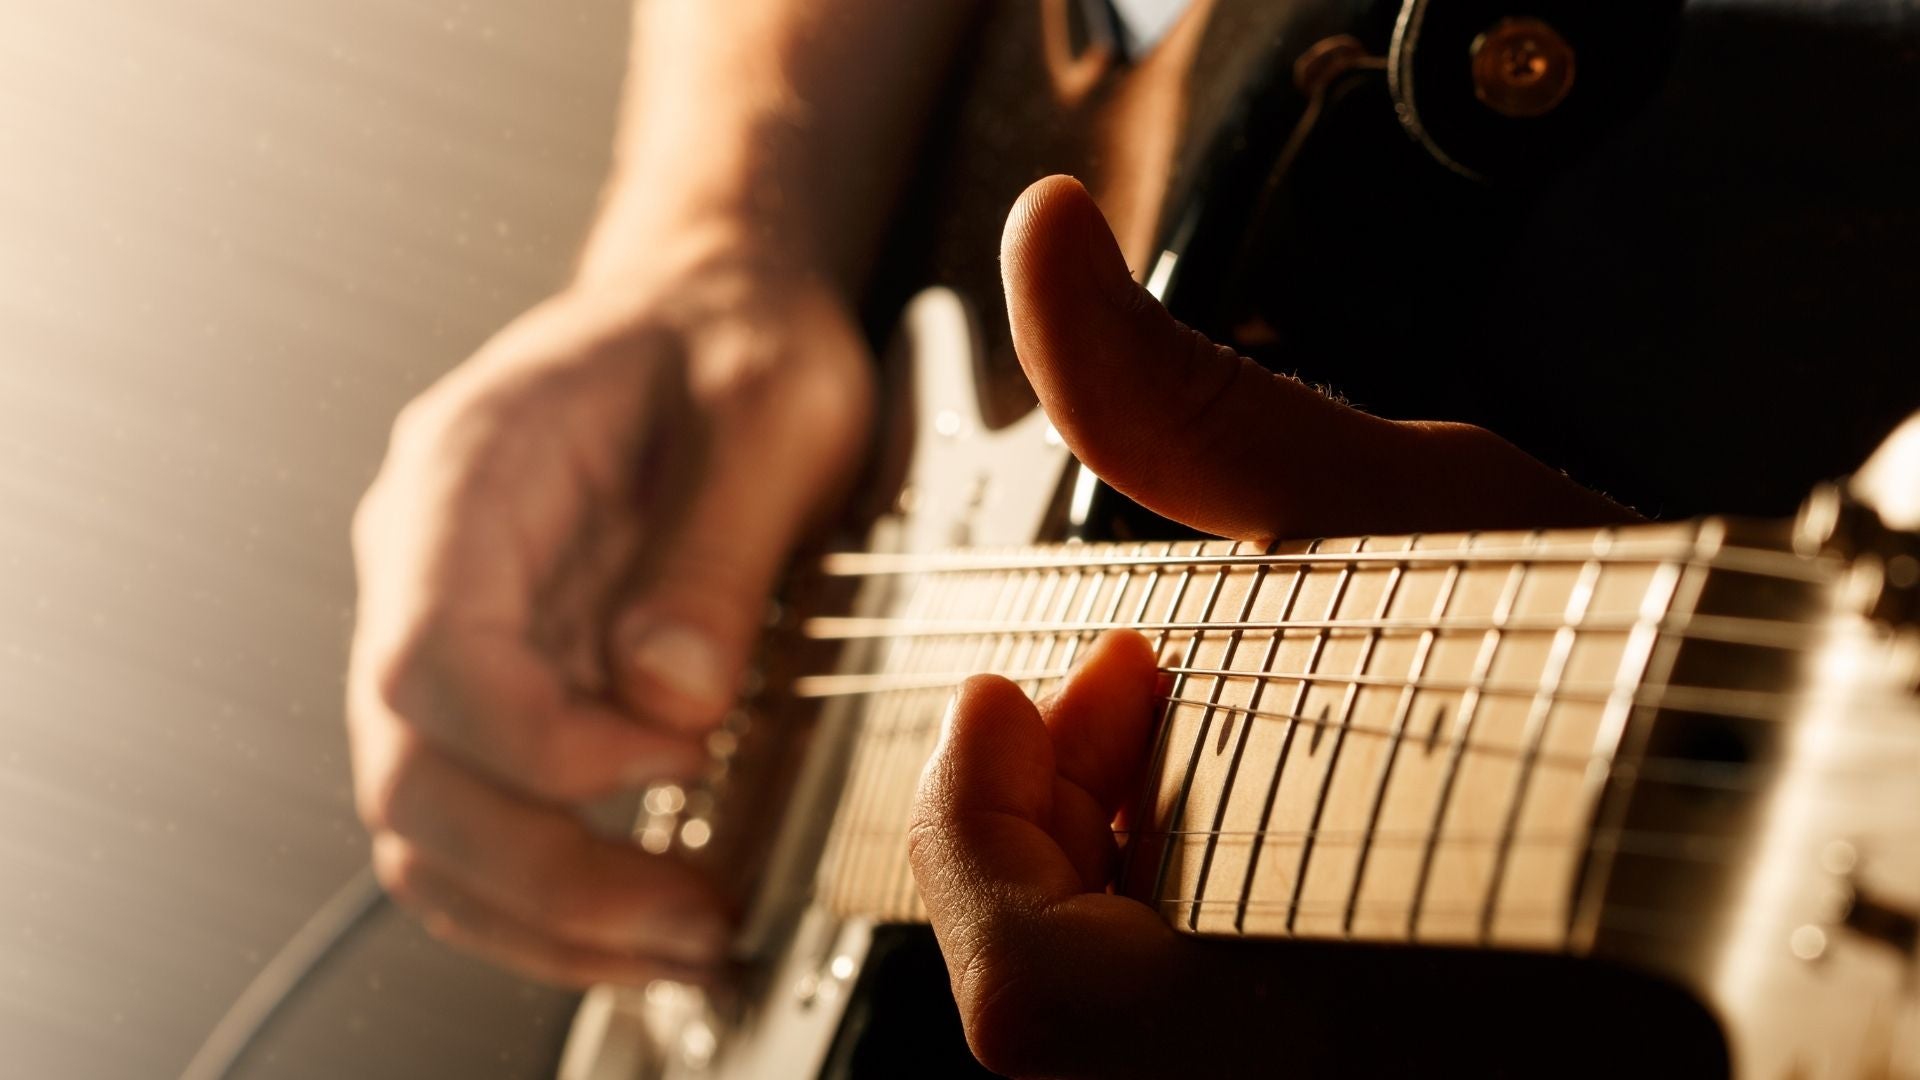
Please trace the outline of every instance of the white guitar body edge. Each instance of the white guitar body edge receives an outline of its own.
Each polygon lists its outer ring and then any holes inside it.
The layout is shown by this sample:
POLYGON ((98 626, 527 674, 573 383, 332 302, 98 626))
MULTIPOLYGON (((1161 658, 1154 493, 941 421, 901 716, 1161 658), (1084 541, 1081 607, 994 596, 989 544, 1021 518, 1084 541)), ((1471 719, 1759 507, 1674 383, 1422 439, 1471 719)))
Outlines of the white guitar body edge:
MULTIPOLYGON (((739 951, 766 964, 758 998, 722 1008, 698 988, 663 982, 640 988, 599 985, 587 993, 575 1016, 558 1073, 560 1080, 770 1080, 817 1076, 825 1065, 871 943, 872 925, 838 918, 816 903, 811 893, 845 752, 859 718, 851 700, 826 708, 752 909, 743 924, 739 951)), ((887 373, 907 379, 892 406, 912 434, 907 476, 892 514, 877 523, 869 550, 905 552, 1029 544, 1039 535, 1073 461, 1039 409, 1000 430, 989 429, 981 407, 982 358, 975 314, 955 291, 933 287, 909 303, 885 361, 887 373)), ((1071 516, 1083 518, 1092 493, 1091 474, 1077 469, 1071 516)), ((877 609, 889 599, 882 579, 856 601, 856 610, 877 609)), ((857 670, 862 658, 849 649, 848 670, 857 670)))

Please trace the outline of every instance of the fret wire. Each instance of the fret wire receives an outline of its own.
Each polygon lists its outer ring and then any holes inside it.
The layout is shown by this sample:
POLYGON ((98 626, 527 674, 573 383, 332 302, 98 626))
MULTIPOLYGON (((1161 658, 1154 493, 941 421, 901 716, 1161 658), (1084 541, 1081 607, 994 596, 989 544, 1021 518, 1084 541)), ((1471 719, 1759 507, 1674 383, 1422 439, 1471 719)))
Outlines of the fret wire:
MULTIPOLYGON (((1175 621, 1160 623, 1105 622, 1101 623, 1045 622, 1009 626, 988 621, 943 621, 921 622, 883 617, 815 617, 801 624, 801 635, 813 640, 846 641, 913 636, 970 636, 1018 633, 1037 635, 1114 630, 1207 632, 1229 630, 1282 632, 1317 630, 1369 632, 1476 632, 1494 628, 1487 619, 1474 616, 1432 621, 1410 618, 1382 619, 1175 621)), ((1738 616, 1697 615, 1659 627, 1662 632, 1693 639, 1784 650, 1805 650, 1818 645, 1818 630, 1802 622, 1738 616)), ((1564 619, 1552 616, 1520 617, 1501 629, 1508 632, 1550 632, 1564 628, 1564 619)), ((1644 615, 1591 618, 1585 628, 1594 632, 1630 632, 1644 624, 1644 615)))
MULTIPOLYGON (((925 691, 907 690, 875 705, 873 719, 876 750, 873 767, 878 777, 864 806, 863 820, 867 821, 869 843, 861 866, 860 883, 868 907, 891 916, 884 882, 897 860, 897 833, 893 831, 902 777, 899 765, 903 741, 918 739, 921 727, 918 717, 923 710, 915 708, 925 691)), ((969 602, 976 581, 973 575, 951 575, 952 587, 938 594, 931 605, 935 616, 969 602)), ((951 647, 948 643, 923 638, 906 654, 909 670, 921 667, 951 647)), ((1021 577, 1010 575, 1007 584, 1017 590, 1021 577)))
MULTIPOLYGON (((1185 814, 1214 714, 1214 708, 1225 688, 1225 679, 1214 678, 1208 696, 1208 704, 1203 710, 1197 728, 1196 740, 1188 761, 1184 777, 1169 816, 1169 822, 1179 822, 1185 814)), ((1251 611, 1260 581, 1268 569, 1263 566, 1253 569, 1254 578, 1242 600, 1239 618, 1244 620, 1251 611)), ((1157 897, 1163 889, 1172 853, 1171 847, 1163 846, 1151 893, 1157 897)), ((1236 630, 1231 632, 1224 644, 1220 667, 1229 669, 1242 634, 1236 630)), ((1171 719, 1175 711, 1171 706, 1168 710, 1168 739, 1172 740, 1171 719)), ((1202 635, 1196 632, 1192 641, 1192 648, 1197 651, 1202 635)), ((1236 541, 1229 552, 1238 554, 1243 542, 1236 541)), ((1219 582, 1224 583, 1224 573, 1219 582)))
MULTIPOLYGON (((1153 561, 1147 561, 1128 565, 1129 572, 1136 566, 1150 567, 1134 616, 1138 620, 1144 621, 1151 607, 1154 595, 1159 587, 1162 575, 1162 567, 1153 561)), ((1167 632, 1163 630, 1156 635, 1152 645, 1152 651, 1157 664, 1167 638, 1167 632)), ((1135 820, 1145 811, 1147 795, 1144 790, 1138 796, 1138 801, 1133 810, 1135 820)), ((1134 850, 1129 846, 1122 855, 1122 873, 1119 880, 1125 881, 1125 870, 1130 864, 1134 850)), ((1162 556, 1170 556, 1177 546, 1175 542, 1169 540, 1165 545, 1162 556)), ((1177 613, 1178 593, 1184 590, 1184 578, 1176 591, 1174 607, 1168 618, 1177 613)), ((1175 695, 1178 691, 1178 676, 1175 684, 1170 689, 1175 695)))
MULTIPOLYGON (((1746 764, 1708 762, 1682 758, 1644 758, 1628 767, 1634 781, 1729 790, 1750 790, 1755 786, 1747 781, 1731 779, 1729 774, 1767 774, 1766 767, 1746 764)), ((1271 719, 1311 726, 1331 726, 1331 722, 1307 715, 1221 704, 1216 707, 1219 712, 1233 712, 1259 719, 1271 719)), ((1584 756, 1543 750, 1536 759, 1541 765, 1585 773, 1606 760, 1603 756, 1584 756)), ((1474 742, 1465 747, 1466 752, 1491 756, 1518 758, 1523 752, 1523 746, 1500 743, 1474 742)), ((1391 729, 1353 723, 1349 728, 1352 733, 1386 739, 1394 737, 1391 729)), ((1917 735, 1909 728, 1897 728, 1890 731, 1905 743, 1914 743, 1917 735)), ((1162 698, 1180 704, 1201 707, 1207 703, 1198 698, 1162 698)))
MULTIPOLYGON (((867 852, 860 836, 867 827, 865 813, 867 799, 881 777, 877 768, 879 747, 876 729, 876 714, 887 698, 877 695, 858 710, 857 740, 841 805, 841 820, 835 829, 846 838, 839 848, 835 894, 843 904, 855 904, 861 884, 859 869, 867 852)), ((934 596, 951 587, 956 577, 919 577, 910 580, 906 605, 909 610, 921 611, 934 602, 934 596)), ((899 639, 890 643, 880 665, 884 669, 900 663, 914 644, 909 640, 899 639)))
MULTIPOLYGON (((1604 778, 1594 802, 1591 828, 1596 832, 1623 821, 1642 774, 1640 767, 1645 743, 1661 707, 1657 698, 1649 703, 1646 693, 1637 691, 1628 696, 1626 708, 1609 703, 1619 722, 1616 730, 1612 732, 1604 778), (1620 768, 1624 752, 1631 771, 1620 768), (1620 780, 1630 777, 1632 782, 1622 785, 1620 780)), ((1675 609, 1683 607, 1690 616, 1695 611, 1708 574, 1683 561, 1673 561, 1659 567, 1661 587, 1665 590, 1660 623, 1668 623, 1675 609), (1681 602, 1681 588, 1687 588, 1685 600, 1681 602)), ((1600 913, 1612 868, 1612 860, 1591 855, 1581 870, 1569 938, 1582 933, 1581 910, 1594 913, 1586 918, 1585 936, 1590 937, 1596 929, 1591 920, 1600 913)), ((1680 646, 1663 631, 1651 636, 1637 676, 1640 683, 1648 682, 1658 664, 1657 682, 1670 682, 1680 646)), ((1694 552, 1718 540, 1718 536, 1709 541, 1706 521, 1696 523, 1688 539, 1694 552)))
MULTIPOLYGON (((1123 569, 1115 585, 1111 604, 1108 610, 1107 622, 1112 622, 1118 619, 1121 607, 1125 600, 1127 588, 1131 585, 1135 572, 1134 568, 1128 567, 1123 569)), ((1084 642, 1091 632, 1083 630, 1076 642, 1084 642)), ((1142 611, 1146 607, 1145 596, 1150 595, 1151 585, 1143 593, 1142 611)), ((1143 543, 1135 545, 1135 553, 1143 552, 1147 545, 1143 543)))
MULTIPOLYGON (((918 708, 908 712, 915 699, 901 696, 888 718, 889 735, 881 765, 895 780, 888 797, 879 806, 879 827, 902 830, 911 798, 910 787, 901 798, 900 784, 913 784, 920 769, 903 767, 919 757, 928 726, 919 719, 928 709, 918 708)), ((942 609, 970 602, 982 584, 988 588, 993 601, 989 611, 994 615, 1008 620, 1023 615, 1038 586, 1037 571, 1010 575, 997 586, 977 576, 957 578, 962 586, 956 594, 941 597, 942 609)), ((910 886, 911 870, 906 861, 904 843, 888 843, 877 867, 862 875, 874 894, 876 906, 884 903, 890 892, 885 883, 890 870, 895 877, 905 876, 910 886)), ((968 665, 978 667, 980 651, 996 645, 992 638, 973 643, 973 661, 968 665)), ((939 702, 928 702, 933 706, 935 726, 939 723, 939 702)))
MULTIPOLYGON (((1291 750, 1299 729, 1299 722, 1289 721, 1283 733, 1281 744, 1262 807, 1260 826, 1263 830, 1269 827, 1291 750)), ((1237 933, 1245 933, 1245 918, 1256 880, 1263 840, 1256 836, 1249 852, 1247 868, 1235 910, 1234 927, 1237 933)), ((1341 566, 1330 596, 1328 616, 1335 615, 1351 578, 1354 564, 1346 563, 1341 566)), ((1329 636, 1323 631, 1314 637, 1303 669, 1311 673, 1316 669, 1329 636)), ((1303 710, 1310 683, 1302 680, 1296 688, 1289 712, 1297 714, 1303 710)), ((1308 554, 1317 554, 1321 541, 1315 540, 1308 550, 1308 554)), ((1301 574, 1311 569, 1311 564, 1301 564, 1301 574)))
MULTIPOLYGON (((1487 631, 1462 698, 1430 823, 1430 836, 1420 858, 1408 911, 1407 935, 1410 939, 1416 936, 1437 849, 1437 843, 1445 824, 1446 813, 1476 717, 1480 700, 1500 644, 1505 636, 1497 624, 1487 631)), ((1494 622, 1502 625, 1511 615, 1530 563, 1515 561, 1495 606, 1494 622)), ((1529 539, 1537 539, 1537 531, 1529 539)))
MULTIPOLYGON (((915 895, 910 863, 905 858, 905 842, 899 845, 900 856, 898 863, 899 880, 897 884, 897 892, 904 899, 915 895)), ((993 646, 989 653, 984 642, 975 648, 974 657, 969 666, 984 670, 997 665, 995 659, 1002 648, 1008 647, 1011 639, 1002 639, 1001 643, 993 646)), ((917 779, 932 748, 923 734, 915 739, 915 753, 910 764, 915 766, 908 771, 917 779)), ((903 831, 906 818, 903 814, 901 818, 903 831)))
MULTIPOLYGON (((834 830, 833 896, 839 905, 849 908, 857 903, 858 878, 854 869, 863 845, 864 824, 859 815, 862 796, 877 777, 872 763, 876 747, 871 735, 871 716, 880 698, 859 704, 855 740, 834 830)), ((931 602, 932 593, 949 579, 918 577, 907 580, 906 609, 918 611, 931 602)), ((894 665, 909 645, 905 640, 897 639, 888 643, 878 665, 883 670, 894 665)))
MULTIPOLYGON (((1154 592, 1158 588, 1161 576, 1161 567, 1156 565, 1148 581, 1146 590, 1143 594, 1137 614, 1144 620, 1145 613, 1150 609, 1154 592)), ((1183 572, 1176 589, 1173 605, 1169 613, 1169 621, 1176 612, 1180 594, 1184 592, 1187 580, 1191 575, 1191 569, 1183 572)), ((1153 644, 1153 653, 1157 659, 1164 648, 1169 634, 1163 627, 1156 635, 1153 644)), ((1178 545, 1170 541, 1166 546, 1166 552, 1169 556, 1178 545)))
MULTIPOLYGON (((1001 638, 1009 652, 1004 661, 993 665, 1021 671, 1045 661, 1037 651, 1041 645, 1040 634, 1022 634, 1003 630, 1001 638)), ((1028 608, 1036 614, 1044 616, 1062 580, 1063 572, 1057 569, 1044 571, 1041 587, 1028 608)))
POLYGON ((1607 699, 1601 722, 1596 729, 1592 755, 1595 762, 1604 762, 1604 769, 1596 771, 1589 781, 1584 803, 1598 812, 1600 794, 1614 774, 1617 757, 1634 705, 1631 687, 1641 686, 1651 662, 1653 652, 1664 633, 1663 629, 1679 584, 1682 570, 1678 564, 1666 563, 1656 569, 1643 596, 1641 615, 1643 624, 1633 631, 1624 649, 1621 664, 1616 668, 1614 681, 1617 688, 1607 699))
MULTIPOLYGON (((1017 646, 1012 636, 1005 636, 989 644, 983 642, 975 654, 975 658, 969 666, 976 669, 985 670, 997 666, 1002 659, 1011 660, 1007 653, 1017 646)), ((1020 592, 1010 599, 1011 612, 1015 615, 1032 609, 1033 605, 1045 601, 1030 593, 1020 592)), ((924 766, 926 758, 932 750, 924 737, 920 740, 923 752, 917 755, 911 771, 917 777, 924 766)), ((901 867, 911 885, 911 868, 905 859, 905 842, 898 845, 901 856, 901 867)), ((900 820, 903 830, 905 819, 904 815, 900 820)))
MULTIPOLYGON (((1254 725, 1253 709, 1257 709, 1266 685, 1262 682, 1255 682, 1245 707, 1245 720, 1240 725, 1233 752, 1228 761, 1220 795, 1215 808, 1213 826, 1216 831, 1221 828, 1229 809, 1249 735, 1254 725)), ((1251 613, 1270 577, 1271 567, 1264 564, 1256 568, 1243 609, 1242 620, 1251 613)), ((1196 880, 1195 893, 1204 896, 1213 865, 1216 845, 1210 842, 1203 852, 1196 880)), ((1293 574, 1279 610, 1281 617, 1288 616, 1299 593, 1304 571, 1297 571, 1293 574)), ((1271 636, 1259 666, 1265 669, 1273 664, 1281 639, 1277 634, 1271 636)), ((1235 710, 1228 706, 1218 751, 1223 749, 1235 710)), ((1232 667, 1231 657, 1243 639, 1236 633, 1222 668, 1232 667)), ((1226 680, 1216 679, 1212 699, 1216 704, 1226 680)), ((1205 732, 1196 741, 1196 756, 1204 750, 1205 732)), ((1277 545, 1276 541, 1266 547, 1270 555, 1277 545)), ((1197 929, 1197 913, 1189 928, 1197 929)))
MULTIPOLYGON (((1335 730, 1326 768, 1320 783, 1309 824, 1309 835, 1303 845, 1292 887, 1296 902, 1302 896, 1315 847, 1315 837, 1311 834, 1319 829, 1338 766, 1360 687, 1349 683, 1343 697, 1340 724, 1335 730)), ((1386 616, 1406 569, 1403 564, 1392 564, 1379 604, 1378 617, 1386 616)), ((1379 639, 1378 632, 1373 632, 1363 641, 1355 667, 1356 673, 1364 673, 1379 639)), ((1287 930, 1293 933, 1297 908, 1288 913, 1287 930)))
MULTIPOLYGON (((1122 567, 1114 583, 1112 597, 1104 620, 1110 623, 1117 620, 1135 572, 1134 566, 1122 567)), ((1091 636, 1092 631, 1082 628, 1069 639, 1067 651, 1062 658, 1063 666, 1069 666, 1075 661, 1082 646, 1091 636)), ((1103 567, 1095 576, 1096 585, 1089 593, 1080 619, 1083 625, 1091 625, 1090 616, 1107 572, 1103 567)), ((1142 615, 1150 602, 1152 585, 1148 584, 1143 594, 1141 608, 1142 615)), ((1133 545, 1132 553, 1136 556, 1143 554, 1148 546, 1144 541, 1133 545)))
MULTIPOLYGON (((1265 710, 1223 704, 1216 707, 1219 711, 1235 713, 1261 719, 1271 719, 1329 729, 1337 726, 1337 722, 1304 714, 1265 710)), ((1543 752, 1540 759, 1548 765, 1583 771, 1590 766, 1591 760, 1585 757, 1561 753, 1543 752)), ((1523 746, 1498 743, 1474 743, 1469 749, 1493 755, 1518 758, 1525 752, 1523 746)), ((1347 726, 1353 733, 1385 739, 1394 739, 1394 728, 1352 723, 1347 726)), ((1162 698, 1184 705, 1203 707, 1208 703, 1198 698, 1162 698)))
MULTIPOLYGON (((940 574, 970 572, 1017 571, 1071 566, 1118 565, 1202 568, 1263 564, 1280 565, 1319 562, 1330 567, 1340 565, 1340 559, 1304 554, 1229 556, 1168 556, 1140 560, 1118 555, 1101 555, 1095 545, 1080 545, 1088 549, 1086 554, 1065 553, 1022 557, 967 551, 921 555, 896 555, 850 552, 826 556, 819 565, 822 574, 837 577, 873 577, 912 573, 940 574)), ((1630 538, 1608 560, 1613 564, 1677 562, 1782 579, 1819 583, 1831 580, 1841 567, 1832 557, 1806 557, 1787 551, 1741 546, 1717 546, 1703 553, 1691 542, 1657 541, 1636 548, 1630 538)), ((1479 549, 1468 562, 1510 562, 1523 558, 1534 563, 1583 563, 1591 557, 1589 543, 1577 543, 1564 550, 1542 550, 1526 545, 1479 549)), ((1441 564, 1452 561, 1448 555, 1415 555, 1408 561, 1441 564)), ((1401 557, 1399 553, 1376 553, 1360 562, 1387 562, 1401 557)))
MULTIPOLYGON (((937 715, 941 702, 917 696, 902 699, 892 720, 893 734, 887 768, 893 773, 884 823, 902 830, 910 812, 915 785, 924 759, 927 727, 921 720, 930 705, 937 715)), ((887 845, 877 870, 868 876, 876 888, 879 900, 892 914, 901 915, 900 905, 912 895, 911 869, 905 857, 905 843, 894 842, 887 845), (894 884, 888 888, 889 877, 894 884)), ((947 608, 970 604, 981 582, 976 578, 967 578, 972 587, 948 601, 947 608)), ((927 657, 929 663, 945 661, 945 653, 937 652, 927 657)), ((996 603, 1000 599, 996 589, 992 594, 996 603)), ((977 659, 969 662, 969 666, 977 666, 977 659)), ((1018 616, 1021 612, 1014 610, 1009 615, 1018 616)), ((974 650, 978 651, 981 643, 975 643, 974 650)))
MULTIPOLYGON (((1066 648, 1061 658, 1061 666, 1071 668, 1078 657, 1079 650, 1088 637, 1088 632, 1084 628, 1091 625, 1093 621, 1092 613, 1103 589, 1108 572, 1107 568, 1098 568, 1092 578, 1092 584, 1078 615, 1079 628, 1072 631, 1066 642, 1066 648)), ((1116 598, 1124 592, 1125 580, 1124 575, 1119 579, 1116 598)), ((1106 621, 1111 621, 1117 617, 1118 600, 1116 599, 1114 612, 1108 615, 1106 621)))
MULTIPOLYGON (((1402 692, 1396 708, 1383 759, 1367 815, 1366 840, 1360 846, 1342 924, 1342 933, 1350 935, 1372 848, 1371 839, 1377 829, 1394 768, 1417 693, 1413 685, 1421 676, 1437 635, 1430 630, 1421 637, 1409 667, 1409 684, 1402 692)), ((1431 613, 1436 620, 1444 616, 1456 589, 1461 573, 1461 564, 1455 563, 1448 566, 1431 613)), ((1473 535, 1469 533, 1462 545, 1471 544, 1473 535)))
MULTIPOLYGON (((904 690, 871 703, 863 727, 874 749, 868 766, 872 775, 867 778, 857 804, 856 819, 866 831, 881 827, 889 821, 888 807, 897 772, 894 766, 903 719, 916 693, 904 690)), ((881 890, 875 885, 876 869, 886 867, 891 846, 874 842, 869 831, 868 842, 861 845, 853 865, 854 882, 868 905, 878 905, 881 890)), ((929 591, 925 606, 935 612, 946 609, 956 596, 964 596, 970 583, 966 576, 950 575, 935 579, 935 587, 929 591)), ((899 662, 910 667, 918 664, 928 649, 936 646, 924 639, 915 639, 896 654, 899 662)))
MULTIPOLYGON (((1172 735, 1172 715, 1174 708, 1170 703, 1161 716, 1155 738, 1155 744, 1144 775, 1150 779, 1141 794, 1139 820, 1150 820, 1158 794, 1158 782, 1172 735)), ((1210 616, 1230 569, 1223 565, 1217 572, 1203 602, 1200 620, 1204 622, 1210 616)), ((1192 570, 1185 570, 1168 609, 1167 621, 1174 622, 1192 575, 1192 570)), ((1138 846, 1128 846, 1123 858, 1120 882, 1130 882, 1138 846)), ((1187 644, 1184 666, 1193 666, 1202 635, 1196 632, 1187 644)), ((1176 696, 1190 676, 1184 673, 1177 676, 1170 692, 1176 696)), ((1164 632, 1156 644, 1155 655, 1159 655, 1166 646, 1168 635, 1164 632)), ((1196 542, 1194 551, 1196 555, 1205 550, 1205 542, 1196 542)))
MULTIPOLYGON (((1570 595, 1565 610, 1566 626, 1556 633, 1542 672, 1540 693, 1534 698, 1523 728, 1523 751, 1503 819, 1502 836, 1510 836, 1519 828, 1519 818, 1530 787, 1533 769, 1541 750, 1556 700, 1554 696, 1576 643, 1579 631, 1599 582, 1601 563, 1597 560, 1584 563, 1570 595)), ((1485 892, 1480 929, 1482 941, 1490 940, 1511 850, 1509 845, 1503 844, 1496 848, 1485 892)), ((1609 532, 1603 531, 1595 543, 1603 549, 1609 532)))
MULTIPOLYGON (((1073 625, 1066 619, 1080 586, 1088 577, 1083 570, 1077 569, 1068 577, 1065 592, 1061 597, 1057 616, 1053 620, 1056 625, 1073 625)), ((1030 661, 1037 666, 1044 666, 1052 662, 1054 652, 1060 643, 1060 636, 1064 631, 1055 630, 1039 636, 1035 646, 1038 650, 1038 656, 1030 661)), ((1064 657, 1058 666, 1071 668, 1071 661, 1064 657)), ((1029 690, 1030 696, 1038 696, 1037 681, 1035 687, 1029 690)))

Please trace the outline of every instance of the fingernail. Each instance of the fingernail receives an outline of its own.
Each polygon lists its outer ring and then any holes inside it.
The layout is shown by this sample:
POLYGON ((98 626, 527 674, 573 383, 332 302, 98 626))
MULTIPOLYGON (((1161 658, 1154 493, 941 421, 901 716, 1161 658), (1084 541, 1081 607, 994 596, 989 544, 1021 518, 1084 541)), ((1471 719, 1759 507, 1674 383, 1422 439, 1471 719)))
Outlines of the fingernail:
POLYGON ((729 674, 718 650, 707 636, 681 626, 666 625, 647 630, 630 652, 630 663, 636 671, 676 694, 703 704, 723 706, 732 700, 734 691, 729 674))

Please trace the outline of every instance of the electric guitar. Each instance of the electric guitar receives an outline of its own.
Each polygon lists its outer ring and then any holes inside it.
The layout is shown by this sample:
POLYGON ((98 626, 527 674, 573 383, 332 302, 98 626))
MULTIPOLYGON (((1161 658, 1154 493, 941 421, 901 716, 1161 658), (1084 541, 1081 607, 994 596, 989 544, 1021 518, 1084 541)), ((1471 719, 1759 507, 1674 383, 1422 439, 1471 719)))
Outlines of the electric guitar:
POLYGON ((1552 166, 1646 86, 1644 55, 1607 70, 1631 32, 1672 19, 1672 3, 1608 22, 1587 3, 1197 4, 1148 52, 1067 2, 993 6, 971 102, 952 122, 1009 177, 933 181, 939 213, 903 230, 937 268, 904 310, 887 364, 896 390, 891 441, 872 488, 886 496, 863 547, 807 559, 784 594, 752 692, 714 738, 706 783, 647 791, 636 842, 706 863, 746 901, 741 982, 723 993, 672 985, 596 989, 582 1005, 561 1071, 567 1079, 815 1076, 832 1056, 879 927, 925 921, 906 860, 908 807, 953 685, 988 670, 1044 693, 1102 629, 1131 626, 1149 635, 1171 680, 1117 887, 1192 935, 1554 953, 1632 967, 1684 987, 1718 1020, 1737 1076, 1920 1076, 1920 427, 1911 422, 1851 485, 1819 488, 1792 522, 1707 519, 1618 529, 1327 539, 1260 547, 1214 540, 1097 540, 1111 502, 1011 378, 990 250, 979 234, 1031 174, 1078 166, 1169 306, 1246 270, 1239 222, 1260 222, 1331 99, 1362 81, 1388 82, 1410 135, 1445 168, 1492 178, 1552 166), (1003 121, 1012 101, 1048 101, 1050 121, 1008 135, 1003 121))

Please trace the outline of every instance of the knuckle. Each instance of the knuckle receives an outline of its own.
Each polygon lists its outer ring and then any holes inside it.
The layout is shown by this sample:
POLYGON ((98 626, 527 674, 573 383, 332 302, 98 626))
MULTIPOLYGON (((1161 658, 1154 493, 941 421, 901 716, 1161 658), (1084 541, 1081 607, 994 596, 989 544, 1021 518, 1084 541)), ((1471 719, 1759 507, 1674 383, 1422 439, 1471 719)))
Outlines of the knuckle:
POLYGON ((961 1001, 961 1018, 969 1046, 980 1063, 996 1074, 1015 1076, 1032 1074, 1051 1058, 1047 1048, 1055 1033, 1038 1018, 1044 1015, 1027 981, 1018 977, 997 977, 983 971, 974 975, 975 983, 984 983, 983 992, 977 991, 961 1001))
POLYGON ((1263 381, 1270 377, 1255 362, 1183 325, 1177 331, 1187 361, 1185 369, 1195 374, 1183 387, 1186 400, 1175 421, 1183 428, 1207 424, 1223 408, 1230 406, 1237 390, 1250 375, 1256 381, 1263 381))
POLYGON ((426 908, 429 888, 426 882, 428 872, 423 858, 415 848, 391 834, 384 834, 375 841, 372 860, 375 876, 384 891, 399 905, 410 910, 420 910, 426 908))
POLYGON ((370 650, 366 663, 366 677, 376 703, 393 714, 414 721, 434 719, 430 714, 431 686, 438 672, 444 668, 444 649, 440 634, 431 622, 424 622, 397 634, 383 646, 370 650))
POLYGON ((350 522, 349 535, 353 550, 363 563, 367 558, 380 550, 384 487, 382 479, 377 478, 355 506, 350 522))
POLYGON ((1429 422, 1420 425, 1418 429, 1425 438, 1440 447, 1460 452, 1486 453, 1502 449, 1508 445, 1506 441, 1487 429, 1473 424, 1457 422, 1429 422))
POLYGON ((390 428, 390 440, 395 446, 410 443, 432 428, 444 394, 444 381, 428 388, 407 401, 397 410, 390 428))
POLYGON ((399 739, 389 753, 374 762, 363 773, 355 792, 355 810, 362 824, 374 835, 389 833, 399 834, 404 825, 405 811, 412 788, 417 786, 424 750, 413 739, 399 739))

